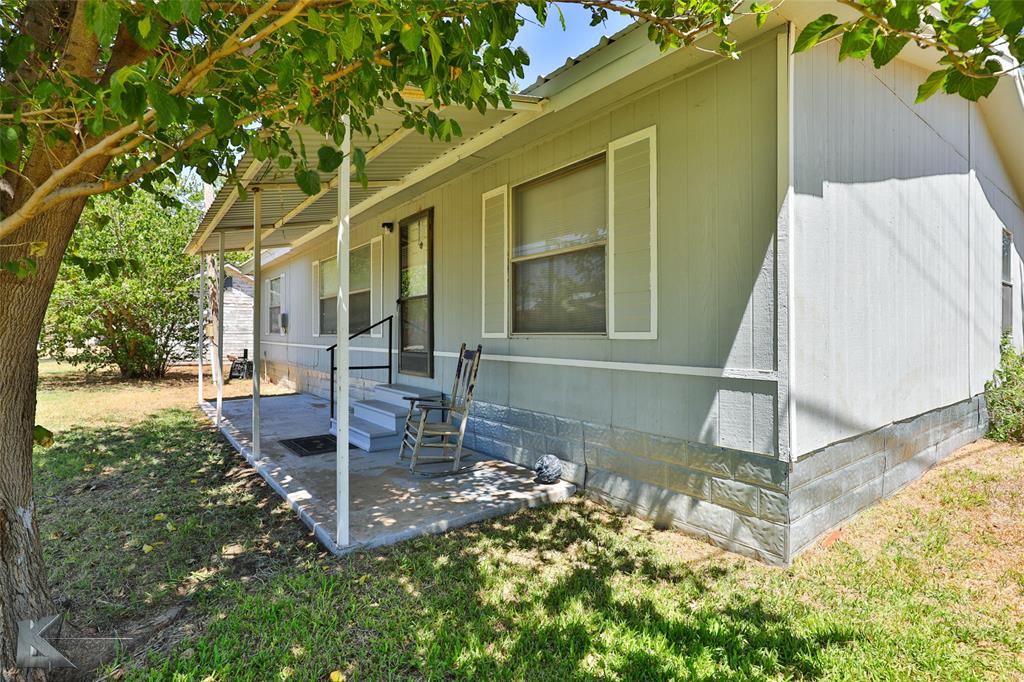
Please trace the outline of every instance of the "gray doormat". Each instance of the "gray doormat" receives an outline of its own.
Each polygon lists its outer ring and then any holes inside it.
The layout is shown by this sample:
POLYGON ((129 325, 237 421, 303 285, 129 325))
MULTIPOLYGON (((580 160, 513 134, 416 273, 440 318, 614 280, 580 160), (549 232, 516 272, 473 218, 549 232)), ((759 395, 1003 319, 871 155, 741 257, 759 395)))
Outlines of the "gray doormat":
POLYGON ((335 436, 330 434, 325 434, 289 439, 284 439, 279 442, 291 451, 301 457, 332 453, 336 452, 337 444, 335 436))

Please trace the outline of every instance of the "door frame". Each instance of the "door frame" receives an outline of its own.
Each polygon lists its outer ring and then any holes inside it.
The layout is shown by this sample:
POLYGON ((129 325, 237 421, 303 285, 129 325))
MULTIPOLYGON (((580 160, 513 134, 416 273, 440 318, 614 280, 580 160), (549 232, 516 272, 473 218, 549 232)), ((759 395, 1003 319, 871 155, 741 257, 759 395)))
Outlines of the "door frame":
POLYGON ((433 378, 434 372, 434 299, 433 274, 434 250, 434 207, 429 207, 404 218, 398 222, 398 265, 397 272, 398 296, 396 300, 399 316, 398 363, 398 373, 403 374, 433 378), (428 323, 427 338, 428 348, 426 354, 426 371, 422 372, 407 369, 403 367, 403 347, 402 331, 404 322, 403 315, 401 288, 402 265, 401 260, 401 251, 402 229, 406 226, 423 218, 427 220, 427 309, 428 323))

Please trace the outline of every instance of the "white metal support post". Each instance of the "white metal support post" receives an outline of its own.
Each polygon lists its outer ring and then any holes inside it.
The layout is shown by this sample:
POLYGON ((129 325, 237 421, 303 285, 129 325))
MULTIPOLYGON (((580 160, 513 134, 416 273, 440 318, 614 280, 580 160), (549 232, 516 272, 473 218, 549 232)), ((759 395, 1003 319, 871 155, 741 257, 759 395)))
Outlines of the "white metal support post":
POLYGON ((252 453, 255 459, 260 457, 260 391, 262 315, 262 295, 261 234, 262 230, 261 219, 261 194, 258 189, 253 191, 254 213, 253 231, 254 259, 253 332, 252 415, 252 453))
POLYGON ((198 310, 197 368, 197 402, 201 407, 204 399, 203 384, 203 350, 205 338, 205 302, 206 296, 205 285, 206 281, 205 266, 205 255, 200 254, 199 277, 198 310))
POLYGON ((338 170, 338 221, 336 257, 338 278, 336 328, 337 347, 335 356, 337 369, 334 377, 336 402, 335 414, 336 420, 336 543, 340 548, 350 545, 349 530, 349 446, 348 437, 349 415, 348 371, 349 361, 349 343, 348 339, 349 319, 348 299, 349 281, 350 201, 350 166, 351 134, 348 115, 344 115, 343 120, 345 132, 342 148, 344 159, 338 170))
POLYGON ((222 420, 224 374, 224 356, 223 349, 224 327, 224 308, 225 294, 224 290, 225 280, 224 253, 224 234, 220 232, 218 241, 217 316, 217 345, 216 368, 215 376, 217 383, 216 412, 216 424, 218 428, 221 426, 222 420))

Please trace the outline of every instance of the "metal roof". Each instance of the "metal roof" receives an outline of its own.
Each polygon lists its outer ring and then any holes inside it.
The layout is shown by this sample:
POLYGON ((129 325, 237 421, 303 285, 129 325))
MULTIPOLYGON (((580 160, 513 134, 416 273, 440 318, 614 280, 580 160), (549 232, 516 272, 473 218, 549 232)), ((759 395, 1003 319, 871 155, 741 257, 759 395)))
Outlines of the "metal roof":
MULTIPOLYGON (((367 188, 355 182, 351 185, 350 204, 353 218, 386 196, 390 196, 422 179, 424 174, 446 157, 453 157, 453 161, 467 158, 482 145, 500 138, 502 126, 512 131, 543 112, 544 98, 552 93, 552 87, 546 85, 582 62, 590 59, 640 26, 634 23, 610 36, 604 36, 596 45, 545 76, 541 77, 513 98, 513 108, 490 109, 484 114, 462 108, 444 112, 459 123, 464 135, 445 144, 401 127, 401 118, 395 111, 381 110, 371 121, 379 127, 379 135, 372 138, 355 134, 352 143, 367 154, 366 172, 369 179, 367 188)), ((291 170, 281 171, 271 162, 257 162, 247 153, 238 164, 237 173, 243 187, 262 187, 262 223, 269 228, 263 230, 262 246, 267 249, 291 246, 337 220, 336 176, 321 174, 322 193, 310 198, 292 184, 291 170)), ((219 246, 213 234, 224 234, 224 248, 229 251, 252 248, 253 205, 252 192, 242 199, 234 186, 225 186, 217 193, 186 249, 190 253, 215 251, 219 246)), ((305 144, 310 168, 316 168, 316 151, 326 140, 313 130, 300 126, 295 133, 305 144)))
MULTIPOLYGON (((334 222, 337 214, 337 173, 320 174, 321 192, 308 197, 294 182, 292 169, 280 170, 273 160, 258 162, 247 152, 240 161, 236 171, 241 183, 248 190, 241 195, 234 185, 222 187, 211 203, 191 239, 186 251, 191 253, 216 251, 219 245, 213 235, 223 235, 225 249, 229 251, 251 248, 254 213, 253 189, 258 189, 262 196, 261 219, 264 248, 287 247, 315 229, 334 222)), ((541 112, 540 98, 516 94, 510 108, 489 109, 484 113, 464 108, 446 109, 444 115, 456 120, 464 135, 447 142, 433 139, 401 126, 401 116, 393 110, 380 110, 370 122, 378 130, 374 136, 355 134, 351 143, 365 152, 368 185, 352 182, 350 202, 353 217, 369 207, 382 195, 389 195, 412 182, 429 164, 472 144, 490 131, 516 117, 529 117, 541 112)), ((292 132, 293 142, 304 145, 308 166, 317 168, 317 149, 324 144, 333 144, 321 134, 305 126, 298 126, 292 132)))

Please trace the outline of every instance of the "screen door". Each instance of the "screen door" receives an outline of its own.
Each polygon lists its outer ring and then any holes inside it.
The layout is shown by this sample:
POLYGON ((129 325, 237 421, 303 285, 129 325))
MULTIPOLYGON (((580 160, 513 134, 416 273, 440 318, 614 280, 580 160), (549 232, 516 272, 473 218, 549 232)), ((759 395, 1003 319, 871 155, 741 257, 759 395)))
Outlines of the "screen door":
POLYGON ((399 294, 398 303, 400 323, 399 373, 433 377, 433 313, 432 290, 432 208, 400 221, 399 228, 399 294))

